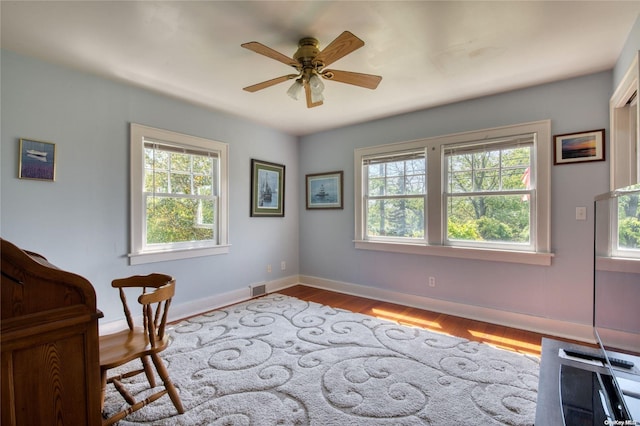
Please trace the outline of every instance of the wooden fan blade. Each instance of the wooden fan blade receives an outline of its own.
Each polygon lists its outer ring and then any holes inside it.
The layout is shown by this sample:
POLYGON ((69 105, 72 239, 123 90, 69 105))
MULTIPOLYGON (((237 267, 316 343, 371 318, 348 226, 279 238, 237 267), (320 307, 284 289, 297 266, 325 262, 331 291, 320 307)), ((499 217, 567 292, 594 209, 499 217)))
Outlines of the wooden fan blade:
POLYGON ((241 48, 242 47, 255 52, 261 54, 270 58, 291 66, 298 68, 299 64, 293 59, 281 53, 258 42, 253 41, 247 43, 241 44, 241 48))
POLYGON ((290 74, 288 75, 282 76, 253 85, 243 88, 243 90, 250 92, 255 92, 272 86, 291 79, 298 77, 298 74, 290 74))
POLYGON ((363 46, 366 43, 348 31, 345 31, 335 39, 327 46, 322 50, 316 58, 316 60, 322 62, 326 66, 332 63, 363 46))
POLYGON ((334 70, 325 70, 322 74, 323 78, 330 80, 358 86, 370 89, 376 89, 382 78, 381 76, 346 71, 334 70))
POLYGON ((304 86, 305 90, 307 106, 308 108, 312 108, 323 104, 323 101, 318 101, 320 102, 313 103, 311 97, 311 90, 309 84, 305 84, 304 86))

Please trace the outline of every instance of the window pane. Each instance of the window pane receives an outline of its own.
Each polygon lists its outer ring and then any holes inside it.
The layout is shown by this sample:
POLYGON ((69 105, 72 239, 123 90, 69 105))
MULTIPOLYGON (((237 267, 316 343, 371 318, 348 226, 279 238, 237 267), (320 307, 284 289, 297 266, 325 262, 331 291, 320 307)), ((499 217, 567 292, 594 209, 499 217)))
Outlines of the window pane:
POLYGON ((367 165, 367 170, 369 178, 372 178, 384 176, 384 164, 373 164, 368 166, 367 165))
POLYGON ((155 172, 155 173, 151 170, 146 170, 144 178, 145 180, 145 186, 144 191, 151 193, 168 193, 168 173, 164 172, 155 172))
POLYGON ((392 162, 386 163, 386 175, 389 176, 400 176, 404 175, 404 161, 401 161, 397 162, 392 162))
POLYGON ((170 177, 171 181, 171 193, 176 194, 191 194, 191 175, 187 174, 171 173, 170 177))
POLYGON ((490 151, 449 155, 447 158, 448 178, 449 193, 477 192, 510 190, 530 189, 529 173, 531 158, 531 147, 500 148, 490 151))
POLYGON ((171 167, 172 171, 178 171, 191 172, 191 160, 190 162, 192 156, 190 154, 176 153, 171 153, 170 156, 171 163, 171 167))
POLYGON ((508 190, 529 189, 529 170, 528 166, 523 168, 519 168, 507 169, 503 170, 502 175, 502 190, 508 190))
POLYGON ((447 211, 448 223, 447 238, 451 240, 480 241, 489 241, 515 243, 530 243, 530 204, 527 197, 520 195, 498 195, 494 196, 460 197, 447 197, 447 211))
POLYGON ((368 177, 368 195, 372 197, 379 196, 419 194, 424 194, 426 190, 426 162, 424 158, 414 159, 367 165, 366 169, 368 177))
POLYGON ((469 192, 473 191, 473 178, 472 180, 473 173, 470 171, 457 171, 449 174, 449 193, 469 192))
POLYGON ((399 195, 404 194, 404 177, 393 177, 387 179, 385 187, 386 187, 385 194, 388 195, 399 195))
POLYGON ((202 174, 206 175, 210 174, 213 167, 214 158, 196 155, 193 155, 193 173, 202 174))
POLYGON ((423 159, 416 159, 414 160, 410 160, 406 161, 406 174, 411 175, 421 174, 424 175, 426 171, 425 166, 425 160, 423 159))
POLYGON ((369 200, 368 204, 367 219, 368 236, 383 236, 417 238, 424 238, 424 197, 419 198, 376 200, 369 200))
POLYGON ((471 157, 467 155, 456 155, 448 157, 450 171, 454 172, 459 171, 467 171, 472 169, 471 164, 471 157))
POLYGON ((520 147, 516 148, 504 149, 502 155, 503 159, 502 163, 503 167, 523 166, 526 167, 530 164, 530 157, 531 147, 520 147))
POLYGON ((618 249, 627 250, 638 250, 640 253, 640 219, 639 194, 621 195, 618 200, 618 249))
POLYGON ((476 169, 491 168, 495 168, 500 166, 500 150, 483 152, 473 154, 473 167, 476 169))
POLYGON ((475 191, 495 191, 500 189, 499 185, 500 181, 499 169, 485 169, 483 170, 477 170, 474 174, 474 183, 475 191))
POLYGON ((153 160, 153 167, 158 170, 169 170, 169 153, 161 150, 145 149, 145 151, 151 151, 151 155, 153 160))
POLYGON ((384 191, 385 179, 383 178, 374 178, 369 180, 368 184, 369 182, 368 194, 371 196, 380 196, 384 195, 384 191))
POLYGON ((211 176, 194 176, 194 190, 196 195, 207 196, 218 195, 213 193, 213 189, 212 180, 211 176))
POLYGON ((405 192, 407 195, 422 194, 426 193, 426 178, 424 174, 421 175, 407 176, 405 180, 405 192))
POLYGON ((215 211, 214 200, 199 200, 184 198, 160 197, 147 197, 147 244, 172 243, 192 241, 214 240, 213 218, 215 211))

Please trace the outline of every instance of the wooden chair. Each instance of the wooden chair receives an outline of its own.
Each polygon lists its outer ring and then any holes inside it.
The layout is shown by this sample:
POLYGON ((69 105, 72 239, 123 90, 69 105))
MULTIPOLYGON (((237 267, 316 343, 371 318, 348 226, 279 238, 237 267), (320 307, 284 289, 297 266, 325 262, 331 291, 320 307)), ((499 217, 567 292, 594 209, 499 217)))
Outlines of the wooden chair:
POLYGON ((104 410, 104 398, 107 384, 113 384, 125 400, 129 406, 103 420, 103 425, 111 425, 168 393, 178 413, 184 413, 184 409, 176 389, 169 376, 166 367, 158 354, 168 346, 168 337, 165 332, 168 310, 175 291, 175 280, 170 276, 162 274, 152 274, 144 276, 133 276, 112 281, 112 287, 119 289, 128 328, 122 331, 100 337, 100 363, 102 386, 102 406, 104 410), (122 379, 129 378, 144 372, 151 388, 156 388, 156 382, 151 363, 154 366, 164 385, 161 390, 140 401, 136 401, 123 384, 122 379), (142 327, 135 325, 126 301, 125 288, 139 288, 142 293, 137 300, 142 306, 142 327), (109 370, 126 364, 137 359, 141 360, 142 368, 134 366, 132 370, 113 376, 108 375, 109 370))

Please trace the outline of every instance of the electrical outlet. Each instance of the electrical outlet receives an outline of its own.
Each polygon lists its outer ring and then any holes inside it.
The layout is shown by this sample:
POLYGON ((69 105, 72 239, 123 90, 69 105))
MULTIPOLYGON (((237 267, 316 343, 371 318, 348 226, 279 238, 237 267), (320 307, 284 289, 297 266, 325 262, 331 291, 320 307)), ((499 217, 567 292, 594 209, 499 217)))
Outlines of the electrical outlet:
POLYGON ((286 270, 286 263, 285 261, 281 261, 281 269, 282 271, 286 270))
POLYGON ((272 271, 272 266, 273 265, 269 264, 267 266, 267 273, 271 273, 272 271))
POLYGON ((428 283, 429 287, 435 287, 436 285, 436 281, 435 277, 431 276, 430 278, 429 276, 428 283))

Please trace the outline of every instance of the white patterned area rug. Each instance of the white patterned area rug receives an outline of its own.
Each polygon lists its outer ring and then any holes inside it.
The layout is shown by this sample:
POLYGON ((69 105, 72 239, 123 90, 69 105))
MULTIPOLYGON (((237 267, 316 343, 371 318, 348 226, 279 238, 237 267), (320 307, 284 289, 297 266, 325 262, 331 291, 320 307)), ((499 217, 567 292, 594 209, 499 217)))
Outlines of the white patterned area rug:
MULTIPOLYGON (((345 426, 350 425, 532 425, 535 417, 539 364, 538 358, 498 349, 491 346, 338 309, 277 294, 264 297, 198 316, 181 322, 169 331, 173 343, 162 353, 171 377, 178 388, 186 412, 179 416, 167 395, 123 419, 119 425, 287 425, 345 426)), ((115 390, 109 389, 105 405, 107 413, 119 410, 123 400, 115 390)), ((144 398, 145 380, 143 375, 133 379, 132 390, 144 398)))

